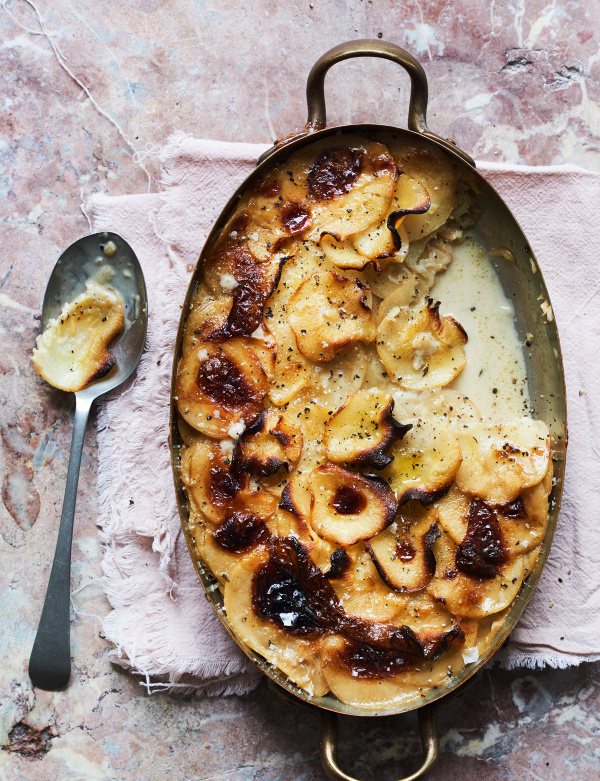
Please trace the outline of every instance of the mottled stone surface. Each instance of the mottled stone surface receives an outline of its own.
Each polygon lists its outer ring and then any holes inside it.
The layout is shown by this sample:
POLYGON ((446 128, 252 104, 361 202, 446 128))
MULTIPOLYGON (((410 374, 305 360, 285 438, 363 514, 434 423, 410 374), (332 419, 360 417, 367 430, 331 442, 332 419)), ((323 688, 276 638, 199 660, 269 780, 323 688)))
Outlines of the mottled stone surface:
MULTIPOLYGON (((232 2, 228 0, 133 0, 129 4, 98 0, 37 0, 46 36, 33 6, 25 0, 6 0, 0 8, 0 221, 2 237, 0 264, 0 414, 2 497, 0 508, 0 613, 1 619, 0 776, 8 780, 143 779, 323 779, 318 759, 318 714, 284 703, 263 686, 247 697, 201 701, 146 694, 135 679, 110 665, 100 622, 108 608, 97 582, 101 572, 97 535, 95 420, 89 428, 81 474, 73 558, 73 681, 66 692, 33 691, 25 671, 52 559, 69 453, 71 401, 37 379, 27 357, 39 328, 39 312, 46 280, 61 249, 89 228, 82 207, 91 192, 119 194, 158 189, 157 150, 171 132, 180 129, 203 137, 266 142, 305 124, 304 81, 312 62, 328 48, 346 39, 380 36, 411 49, 424 64, 430 81, 430 126, 481 159, 533 164, 569 162, 600 170, 600 5, 594 0, 519 0, 471 3, 466 0, 324 0, 232 2)), ((598 664, 562 671, 488 671, 463 697, 440 706, 441 759, 431 779, 536 779, 546 781, 598 779, 600 763, 598 664)), ((408 78, 391 63, 359 60, 335 66, 326 83, 330 122, 378 121, 405 123, 408 78)), ((419 748, 414 716, 369 721, 342 719, 340 745, 342 766, 364 779, 393 779, 416 766, 419 748)))

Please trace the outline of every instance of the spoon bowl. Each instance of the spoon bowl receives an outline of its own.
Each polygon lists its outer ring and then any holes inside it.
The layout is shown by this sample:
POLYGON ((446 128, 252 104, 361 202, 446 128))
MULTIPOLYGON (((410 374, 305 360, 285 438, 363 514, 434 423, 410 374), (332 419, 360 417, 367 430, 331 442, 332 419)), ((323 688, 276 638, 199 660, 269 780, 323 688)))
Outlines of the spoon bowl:
POLYGON ((133 249, 120 235, 110 232, 101 232, 82 237, 69 246, 59 258, 49 280, 42 307, 42 331, 47 328, 51 320, 59 316, 65 304, 74 300, 85 290, 86 282, 93 278, 102 278, 121 294, 124 305, 124 328, 108 345, 117 362, 107 376, 75 393, 75 410, 71 448, 63 506, 54 559, 41 617, 29 663, 29 675, 35 686, 48 690, 60 689, 68 683, 71 669, 70 648, 70 568, 72 535, 78 480, 85 430, 91 406, 95 399, 124 383, 136 369, 143 351, 147 328, 147 294, 142 270, 133 249))
POLYGON ((116 365, 106 377, 88 386, 76 394, 95 398, 106 393, 124 382, 136 368, 143 350, 147 327, 147 293, 141 266, 131 246, 118 234, 111 232, 101 232, 82 237, 69 246, 60 256, 49 279, 42 306, 42 330, 46 329, 50 321, 59 316, 65 303, 74 300, 78 294, 83 293, 87 281, 109 267, 114 272, 108 284, 121 294, 124 304, 124 328, 109 345, 116 359, 116 365), (112 244, 117 248, 111 256, 103 251, 112 244))

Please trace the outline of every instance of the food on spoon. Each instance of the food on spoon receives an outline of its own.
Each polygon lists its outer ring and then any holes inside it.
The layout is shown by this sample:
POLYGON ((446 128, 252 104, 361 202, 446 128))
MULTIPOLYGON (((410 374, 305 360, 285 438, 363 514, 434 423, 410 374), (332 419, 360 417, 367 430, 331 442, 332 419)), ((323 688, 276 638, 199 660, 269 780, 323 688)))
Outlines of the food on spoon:
MULTIPOLYGON (((486 334, 474 331, 470 345, 464 328, 435 299, 437 281, 443 280, 479 211, 451 158, 420 141, 334 135, 300 150, 262 176, 241 197, 225 227, 204 258, 204 273, 186 321, 175 392, 184 446, 180 466, 189 506, 190 530, 198 556, 216 577, 228 620, 238 639, 304 690, 317 697, 330 691, 345 703, 369 710, 392 708, 424 696, 485 654, 522 584, 535 564, 547 526, 553 463, 546 424, 527 417, 488 414, 486 380, 468 379, 467 361, 486 334)), ((521 414, 520 386, 506 382, 521 414)), ((511 354, 518 358, 516 332, 511 354)))
POLYGON ((116 359, 107 346, 124 328, 124 308, 122 298, 116 290, 91 278, 86 284, 85 291, 73 301, 65 304, 58 318, 50 320, 44 332, 37 338, 31 359, 38 374, 56 388, 76 392, 107 375, 116 363, 116 359))

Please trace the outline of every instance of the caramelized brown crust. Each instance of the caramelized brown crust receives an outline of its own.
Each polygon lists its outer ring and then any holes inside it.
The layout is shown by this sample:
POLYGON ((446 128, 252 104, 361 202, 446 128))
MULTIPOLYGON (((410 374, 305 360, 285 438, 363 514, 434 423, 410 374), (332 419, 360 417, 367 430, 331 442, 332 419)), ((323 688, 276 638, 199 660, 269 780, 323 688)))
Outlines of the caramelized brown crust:
POLYGON ((336 544, 347 546, 371 537, 388 526, 394 519, 398 506, 396 499, 385 481, 374 475, 367 476, 348 471, 335 464, 327 463, 313 470, 309 477, 309 485, 311 493, 311 507, 310 524, 318 535, 336 544))
POLYGON ((244 421, 244 427, 256 420, 263 406, 268 387, 268 382, 264 371, 254 352, 240 342, 225 342, 221 347, 208 342, 201 342, 182 360, 176 380, 176 393, 179 414, 194 428, 210 437, 221 438, 228 436, 232 426, 244 421))

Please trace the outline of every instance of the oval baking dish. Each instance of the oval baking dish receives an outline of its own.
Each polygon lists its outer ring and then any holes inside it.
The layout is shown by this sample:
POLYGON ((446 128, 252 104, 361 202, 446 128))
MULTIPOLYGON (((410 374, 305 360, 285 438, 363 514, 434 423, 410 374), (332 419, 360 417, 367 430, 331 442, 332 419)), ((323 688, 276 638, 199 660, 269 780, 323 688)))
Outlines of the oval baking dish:
POLYGON ((260 158, 256 169, 234 193, 209 234, 188 289, 175 347, 171 410, 171 447, 174 478, 181 521, 190 553, 209 600, 225 627, 239 646, 277 686, 281 693, 322 709, 322 764, 330 778, 349 779, 336 764, 336 712, 359 716, 390 715, 418 709, 424 753, 423 765, 410 779, 417 779, 430 768, 437 756, 434 703, 455 691, 473 676, 504 643, 529 601, 546 560, 557 521, 563 484, 567 438, 565 387, 558 332, 552 316, 548 293, 534 255, 520 227, 501 197, 477 171, 473 160, 449 140, 440 138, 427 129, 426 114, 428 92, 425 74, 418 62, 404 50, 392 44, 380 41, 362 40, 341 45, 324 54, 311 69, 307 85, 308 121, 305 130, 278 142, 260 158), (454 162, 462 181, 467 183, 481 215, 473 231, 485 247, 498 249, 494 266, 504 293, 514 304, 517 333, 521 344, 533 344, 535 348, 523 352, 531 400, 537 418, 546 424, 550 432, 554 465, 554 479, 550 499, 548 523, 537 562, 515 597, 500 629, 481 658, 469 663, 448 682, 430 690, 417 701, 413 700, 396 708, 381 710, 366 709, 344 704, 331 694, 320 697, 311 696, 237 638, 223 608, 223 598, 212 573, 199 557, 189 526, 189 508, 181 473, 182 439, 178 422, 176 387, 186 321, 203 275, 203 265, 235 211, 243 195, 261 186, 272 169, 303 148, 337 134, 376 138, 391 134, 402 143, 416 140, 444 153, 454 162), (364 56, 380 57, 396 62, 407 71, 411 79, 411 94, 407 130, 378 124, 364 124, 325 128, 324 80, 329 67, 344 59, 364 56))

